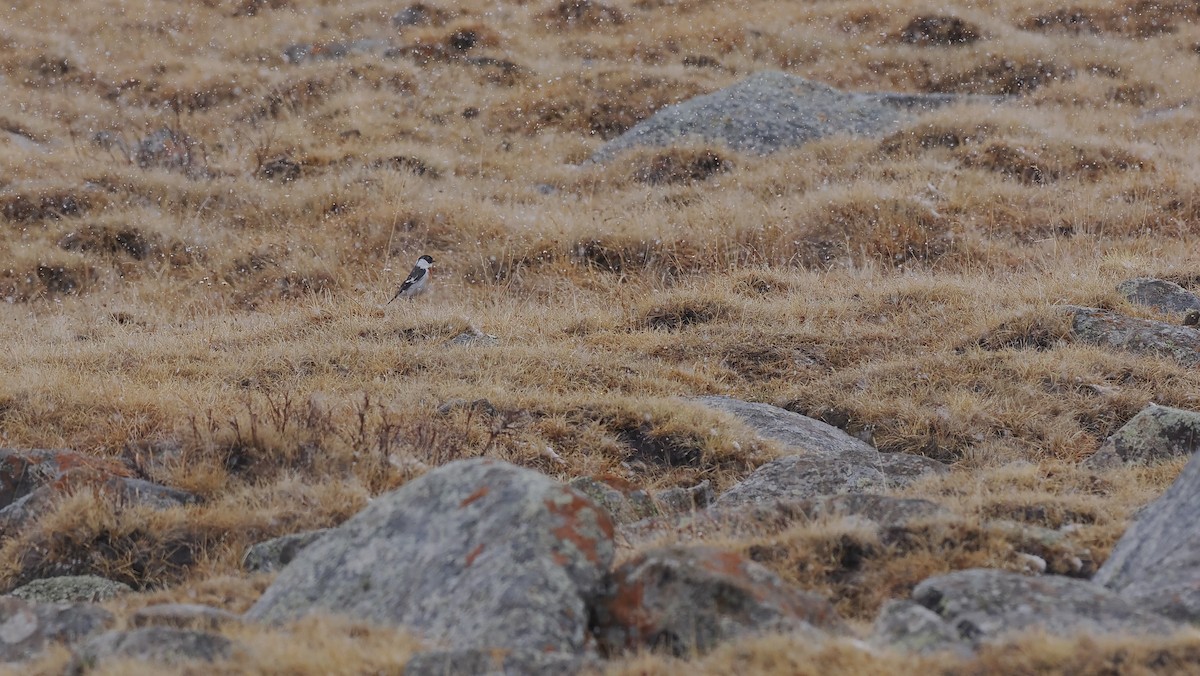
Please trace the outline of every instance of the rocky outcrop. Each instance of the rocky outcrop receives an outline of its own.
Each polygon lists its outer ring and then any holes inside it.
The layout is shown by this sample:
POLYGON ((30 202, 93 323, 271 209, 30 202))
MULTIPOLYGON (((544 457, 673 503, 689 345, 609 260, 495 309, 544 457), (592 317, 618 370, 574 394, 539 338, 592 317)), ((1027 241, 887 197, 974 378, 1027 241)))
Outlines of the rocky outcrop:
POLYGON ((316 612, 337 613, 368 621, 407 628, 459 650, 478 648, 577 654, 585 647, 589 603, 600 592, 614 555, 613 526, 606 512, 580 493, 533 471, 487 458, 452 462, 376 499, 360 513, 299 552, 247 614, 247 619, 279 623, 316 612))
POLYGON ((1101 346, 1136 353, 1170 357, 1188 367, 1200 366, 1200 330, 1163 322, 1133 318, 1102 309, 1072 306, 1064 306, 1063 310, 1072 313, 1072 334, 1082 341, 1101 346))
POLYGON ((879 492, 904 486, 924 476, 948 472, 947 467, 936 460, 905 453, 884 453, 828 424, 790 411, 766 404, 746 402, 726 397, 711 396, 695 398, 696 402, 734 415, 762 436, 779 442, 802 453, 783 457, 762 466, 748 477, 717 498, 715 507, 730 507, 742 504, 777 500, 794 501, 830 494, 879 492))
POLYGON ((1161 497, 1143 509, 1115 546, 1109 557, 1093 577, 1093 581, 1117 592, 1123 598, 1139 606, 1173 618, 1190 622, 1200 622, 1200 533, 1195 528, 1200 515, 1200 457, 1193 456, 1172 485, 1161 497))
POLYGON ((1079 634, 1126 634, 1169 633, 1182 627, 1092 582, 1057 576, 1027 576, 1002 570, 971 569, 927 579, 916 586, 911 596, 914 603, 930 611, 932 615, 908 605, 889 606, 877 619, 872 640, 877 644, 923 650, 953 649, 968 650, 1024 632, 1036 632, 1064 636, 1079 634))
MULTIPOLYGON (((931 109, 964 99, 956 95, 937 94, 854 93, 841 91, 820 83, 780 72, 760 72, 724 89, 665 107, 598 149, 590 159, 595 162, 603 162, 634 146, 667 146, 687 138, 722 144, 742 152, 765 154, 800 145, 819 138, 839 134, 870 136, 883 134, 910 117, 913 111, 931 109)), ((967 97, 973 100, 992 102, 998 100, 990 97, 967 97)))
POLYGON ((0 597, 0 662, 13 662, 26 660, 34 657, 51 645, 61 643, 71 644, 97 632, 103 631, 113 624, 114 619, 111 613, 99 607, 87 604, 51 603, 35 603, 12 597, 0 597))
POLYGON ((720 643, 749 634, 768 632, 807 632, 815 636, 823 634, 817 629, 843 632, 843 624, 826 598, 793 589, 766 568, 735 553, 708 547, 669 547, 644 552, 615 570, 605 593, 596 603, 594 632, 603 651, 613 655, 628 650, 650 649, 665 650, 680 656, 706 652, 720 643))
POLYGON ((1200 311, 1200 297, 1173 282, 1152 278, 1137 278, 1124 281, 1116 288, 1129 302, 1153 308, 1165 314, 1182 317, 1190 311, 1200 311))
POLYGON ((300 551, 314 542, 330 529, 317 529, 282 536, 258 543, 249 548, 243 558, 242 565, 247 570, 255 572, 271 572, 281 569, 293 560, 300 551))
POLYGON ((629 523, 661 515, 692 512, 707 507, 713 500, 711 485, 707 480, 690 488, 672 488, 652 493, 613 476, 587 476, 574 478, 568 485, 582 492, 598 504, 608 510, 616 523, 629 523))
POLYGON ((57 497, 68 491, 89 488, 123 502, 159 508, 165 508, 196 502, 196 497, 189 493, 136 478, 131 470, 119 462, 89 456, 69 450, 49 449, 0 449, 0 532, 9 532, 23 527, 43 513, 57 497))
POLYGON ((35 602, 55 603, 68 602, 104 602, 133 590, 123 583, 92 575, 80 575, 78 576, 63 576, 34 580, 9 592, 13 596, 35 602))
POLYGON ((1099 469, 1116 467, 1128 464, 1146 465, 1183 456, 1190 456, 1200 449, 1200 413, 1186 410, 1152 404, 1140 412, 1104 442, 1100 449, 1085 461, 1085 465, 1099 469))

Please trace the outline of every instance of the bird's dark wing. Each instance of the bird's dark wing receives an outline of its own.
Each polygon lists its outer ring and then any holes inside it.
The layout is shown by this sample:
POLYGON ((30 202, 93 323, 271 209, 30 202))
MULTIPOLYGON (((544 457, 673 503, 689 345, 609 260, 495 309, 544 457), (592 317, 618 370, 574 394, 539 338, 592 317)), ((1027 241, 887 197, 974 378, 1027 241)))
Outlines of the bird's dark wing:
POLYGON ((427 271, 419 266, 415 266, 412 270, 409 275, 401 285, 397 292, 389 302, 389 304, 399 297, 408 289, 416 283, 427 274, 427 271))

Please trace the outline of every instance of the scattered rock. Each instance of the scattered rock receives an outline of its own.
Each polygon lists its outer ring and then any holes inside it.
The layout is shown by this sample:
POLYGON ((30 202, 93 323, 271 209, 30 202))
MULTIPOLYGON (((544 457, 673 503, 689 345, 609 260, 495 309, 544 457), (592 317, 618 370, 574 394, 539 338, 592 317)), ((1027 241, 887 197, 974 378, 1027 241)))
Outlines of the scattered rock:
POLYGON ((1194 623, 1200 620, 1200 535, 1195 526, 1200 514, 1200 456, 1194 455, 1176 480, 1161 497, 1143 509, 1115 546, 1109 557, 1093 577, 1093 581, 1117 592, 1123 598, 1143 608, 1177 619, 1194 623))
POLYGON ((459 334, 448 341, 447 345, 467 345, 490 346, 497 345, 499 341, 497 336, 484 333, 476 329, 473 329, 459 334))
POLYGON ((475 649, 464 649, 421 653, 411 658, 404 668, 404 676, 445 676, 449 675, 512 676, 571 676, 589 667, 598 672, 596 660, 585 660, 576 655, 561 653, 547 653, 526 650, 518 651, 475 649))
POLYGON ((30 601, 47 603, 68 602, 74 603, 83 602, 97 603, 110 600, 118 596, 132 591, 131 587, 123 583, 92 575, 80 575, 78 576, 63 576, 34 580, 10 592, 12 596, 30 601))
POLYGON ((595 477, 588 476, 572 479, 568 485, 592 499, 596 504, 606 509, 616 523, 627 523, 658 515, 658 508, 648 492, 615 477, 595 477))
POLYGON ((746 503, 781 500, 794 501, 821 495, 875 492, 906 485, 923 476, 948 472, 946 466, 935 460, 905 453, 884 453, 828 424, 771 405, 746 402, 726 397, 696 397, 697 402, 735 415, 762 436, 805 452, 801 455, 785 456, 762 466, 744 480, 719 497, 714 504, 720 507, 728 507, 746 503))
MULTIPOLYGON (((935 629, 927 616, 922 619, 924 633, 944 638, 954 634, 965 647, 976 648, 983 644, 1003 640, 1014 634, 1033 631, 1061 636, 1115 633, 1128 634, 1169 633, 1181 629, 1180 625, 1146 610, 1099 585, 1087 581, 1057 576, 1032 577, 1002 570, 986 569, 971 569, 927 579, 916 586, 912 594, 912 600, 934 612, 949 629, 935 629)), ((876 627, 881 636, 886 628, 876 627)))
POLYGON ((825 598, 791 588, 768 569, 737 554, 708 547, 675 547, 645 551, 613 572, 607 590, 595 608, 594 632, 602 650, 609 654, 648 648, 683 656, 706 652, 720 643, 749 634, 765 632, 807 632, 817 636, 819 629, 844 632, 841 620, 825 598))
POLYGON ((1100 449, 1083 462, 1086 466, 1098 469, 1117 467, 1126 464, 1145 465, 1182 456, 1190 456, 1200 449, 1200 413, 1170 407, 1151 404, 1140 412, 1104 442, 1100 449))
POLYGON ((1200 365, 1200 330, 1156 321, 1138 319, 1099 309, 1064 305, 1063 310, 1073 313, 1072 328, 1073 335, 1086 342, 1106 347, 1142 354, 1160 355, 1170 357, 1189 367, 1200 365))
POLYGON ((76 649, 74 657, 66 672, 72 676, 80 676, 104 661, 110 659, 132 659, 174 666, 193 660, 211 662, 232 657, 235 645, 230 639, 216 634, 162 627, 145 627, 127 631, 109 631, 90 638, 76 649))
POLYGON ((870 639, 873 645, 883 648, 895 648, 920 654, 951 650, 962 653, 969 653, 956 630, 933 611, 915 602, 904 600, 891 600, 884 605, 875 621, 870 639))
POLYGON ((87 487, 129 503, 159 508, 167 508, 195 502, 197 498, 192 494, 131 477, 132 471, 120 462, 88 456, 68 450, 24 449, 0 449, 0 532, 22 528, 45 511, 57 497, 67 491, 87 487))
POLYGON ((242 561, 243 566, 246 570, 258 572, 272 572, 281 569, 292 561, 301 550, 310 545, 326 533, 330 529, 317 529, 315 530, 285 535, 255 544, 248 549, 242 561))
POLYGON ((1200 311, 1200 298, 1173 282, 1151 278, 1137 278, 1121 282, 1116 289, 1131 303, 1151 307, 1165 314, 1174 315, 1185 315, 1190 311, 1200 311))
POLYGON ((669 146, 682 137, 698 137, 704 141, 725 144, 741 152, 767 154, 789 147, 795 147, 822 137, 838 134, 874 136, 891 130, 912 111, 936 108, 961 99, 952 95, 867 94, 843 92, 813 81, 779 72, 761 72, 722 90, 665 107, 598 149, 590 159, 595 162, 607 161, 626 149, 640 145, 669 146))
POLYGON ((132 623, 134 627, 152 626, 170 626, 183 629, 215 630, 225 625, 240 623, 241 617, 225 610, 199 604, 170 603, 147 606, 136 611, 132 617, 132 623))
POLYGON ((585 645, 589 601, 600 592, 614 554, 612 523, 606 513, 581 494, 538 473, 488 458, 451 462, 371 502, 368 508, 301 551, 245 616, 253 621, 282 622, 323 611, 389 625, 403 626, 459 649, 486 648, 578 653, 585 645))
POLYGON ((956 17, 948 16, 919 16, 910 21, 899 35, 900 42, 918 45, 952 46, 970 44, 979 40, 982 32, 979 27, 956 17))
POLYGON ((48 604, 35 603, 4 595, 0 600, 0 662, 12 662, 26 660, 36 656, 51 643, 73 643, 112 625, 114 619, 111 613, 95 605, 58 603, 48 604))
POLYGON ((687 514, 706 508, 714 502, 715 497, 711 484, 707 479, 694 486, 690 487, 678 487, 666 489, 654 493, 654 499, 661 513, 680 513, 687 514))

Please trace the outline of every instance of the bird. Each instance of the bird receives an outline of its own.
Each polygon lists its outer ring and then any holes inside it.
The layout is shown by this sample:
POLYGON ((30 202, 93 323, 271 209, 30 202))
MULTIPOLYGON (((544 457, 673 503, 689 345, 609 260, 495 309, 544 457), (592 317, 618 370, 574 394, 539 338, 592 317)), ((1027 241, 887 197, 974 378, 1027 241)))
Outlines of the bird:
POLYGON ((427 291, 430 275, 429 271, 434 262, 432 257, 428 255, 421 255, 415 265, 388 304, 401 297, 410 299, 427 291))

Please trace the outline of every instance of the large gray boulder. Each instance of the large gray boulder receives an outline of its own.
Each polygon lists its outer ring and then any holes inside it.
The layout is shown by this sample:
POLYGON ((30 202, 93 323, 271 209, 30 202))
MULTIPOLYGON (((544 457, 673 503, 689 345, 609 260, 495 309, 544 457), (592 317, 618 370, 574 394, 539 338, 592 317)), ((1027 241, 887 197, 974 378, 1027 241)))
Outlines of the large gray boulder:
POLYGON ((971 652, 955 628, 934 611, 916 602, 905 600, 890 600, 882 608, 874 624, 870 639, 873 645, 886 648, 897 648, 910 652, 925 654, 943 651, 966 653, 971 652))
POLYGON ((1134 318, 1101 309, 1072 306, 1064 306, 1064 310, 1072 314, 1072 335, 1086 342, 1105 347, 1143 354, 1167 356, 1190 368, 1200 365, 1200 330, 1168 323, 1134 318))
POLYGON ((844 632, 845 626, 825 598, 790 587, 768 569, 733 552, 707 547, 672 546, 643 552, 614 571, 608 589, 596 604, 594 632, 603 652, 616 655, 626 650, 658 649, 682 656, 705 652, 719 644, 745 635, 766 632, 807 632, 816 638, 825 630, 844 632))
POLYGON ((486 458, 452 462, 378 498, 356 516, 303 549, 248 612, 247 619, 271 622, 289 621, 312 613, 337 613, 372 622, 404 627, 456 649, 489 648, 575 653, 584 649, 589 603, 599 592, 614 556, 613 526, 607 513, 578 492, 533 471, 486 458))
POLYGON ((1152 278, 1136 278, 1119 283, 1117 289, 1129 302, 1151 307, 1165 314, 1182 316, 1191 311, 1200 311, 1200 297, 1173 282, 1152 278))
POLYGON ((35 603, 12 597, 0 597, 0 663, 21 661, 33 658, 50 645, 62 643, 70 644, 106 629, 113 624, 114 619, 111 613, 97 606, 86 604, 52 603, 35 603))
POLYGON ((1176 619, 1200 623, 1200 533, 1195 526, 1200 516, 1200 457, 1194 455, 1164 495, 1143 509, 1115 546, 1109 557, 1093 577, 1093 581, 1117 592, 1131 603, 1176 619))
POLYGON ((1085 465, 1098 469, 1116 467, 1127 464, 1143 465, 1184 456, 1193 456, 1200 447, 1200 413, 1187 410, 1151 404, 1136 415, 1104 442, 1100 449, 1085 461, 1085 465))
POLYGON ((907 485, 924 476, 947 473, 948 468, 936 460, 905 453, 884 453, 828 424, 778 407, 718 396, 707 396, 694 399, 699 403, 734 415, 762 436, 779 442, 802 453, 779 458, 760 467, 748 477, 717 498, 715 507, 730 507, 742 504, 777 500, 792 501, 840 493, 876 493, 907 485))
POLYGON ((945 94, 854 93, 842 91, 798 76, 771 71, 758 73, 724 89, 665 107, 598 149, 590 159, 595 162, 603 162, 634 146, 668 146, 685 137, 723 144, 741 152, 766 154, 835 134, 870 136, 883 134, 910 117, 913 110, 927 110, 963 99, 992 102, 998 100, 991 97, 962 97, 945 94))
POLYGON ((1087 581, 1057 576, 1031 576, 995 569, 970 569, 926 579, 913 589, 912 600, 937 615, 947 627, 939 627, 931 616, 901 606, 888 609, 877 621, 873 637, 876 643, 900 647, 940 649, 949 648, 948 637, 957 636, 963 648, 973 649, 987 643, 1001 641, 1024 631, 1066 636, 1081 634, 1166 634, 1180 629, 1181 625, 1153 613, 1098 585, 1087 581))

